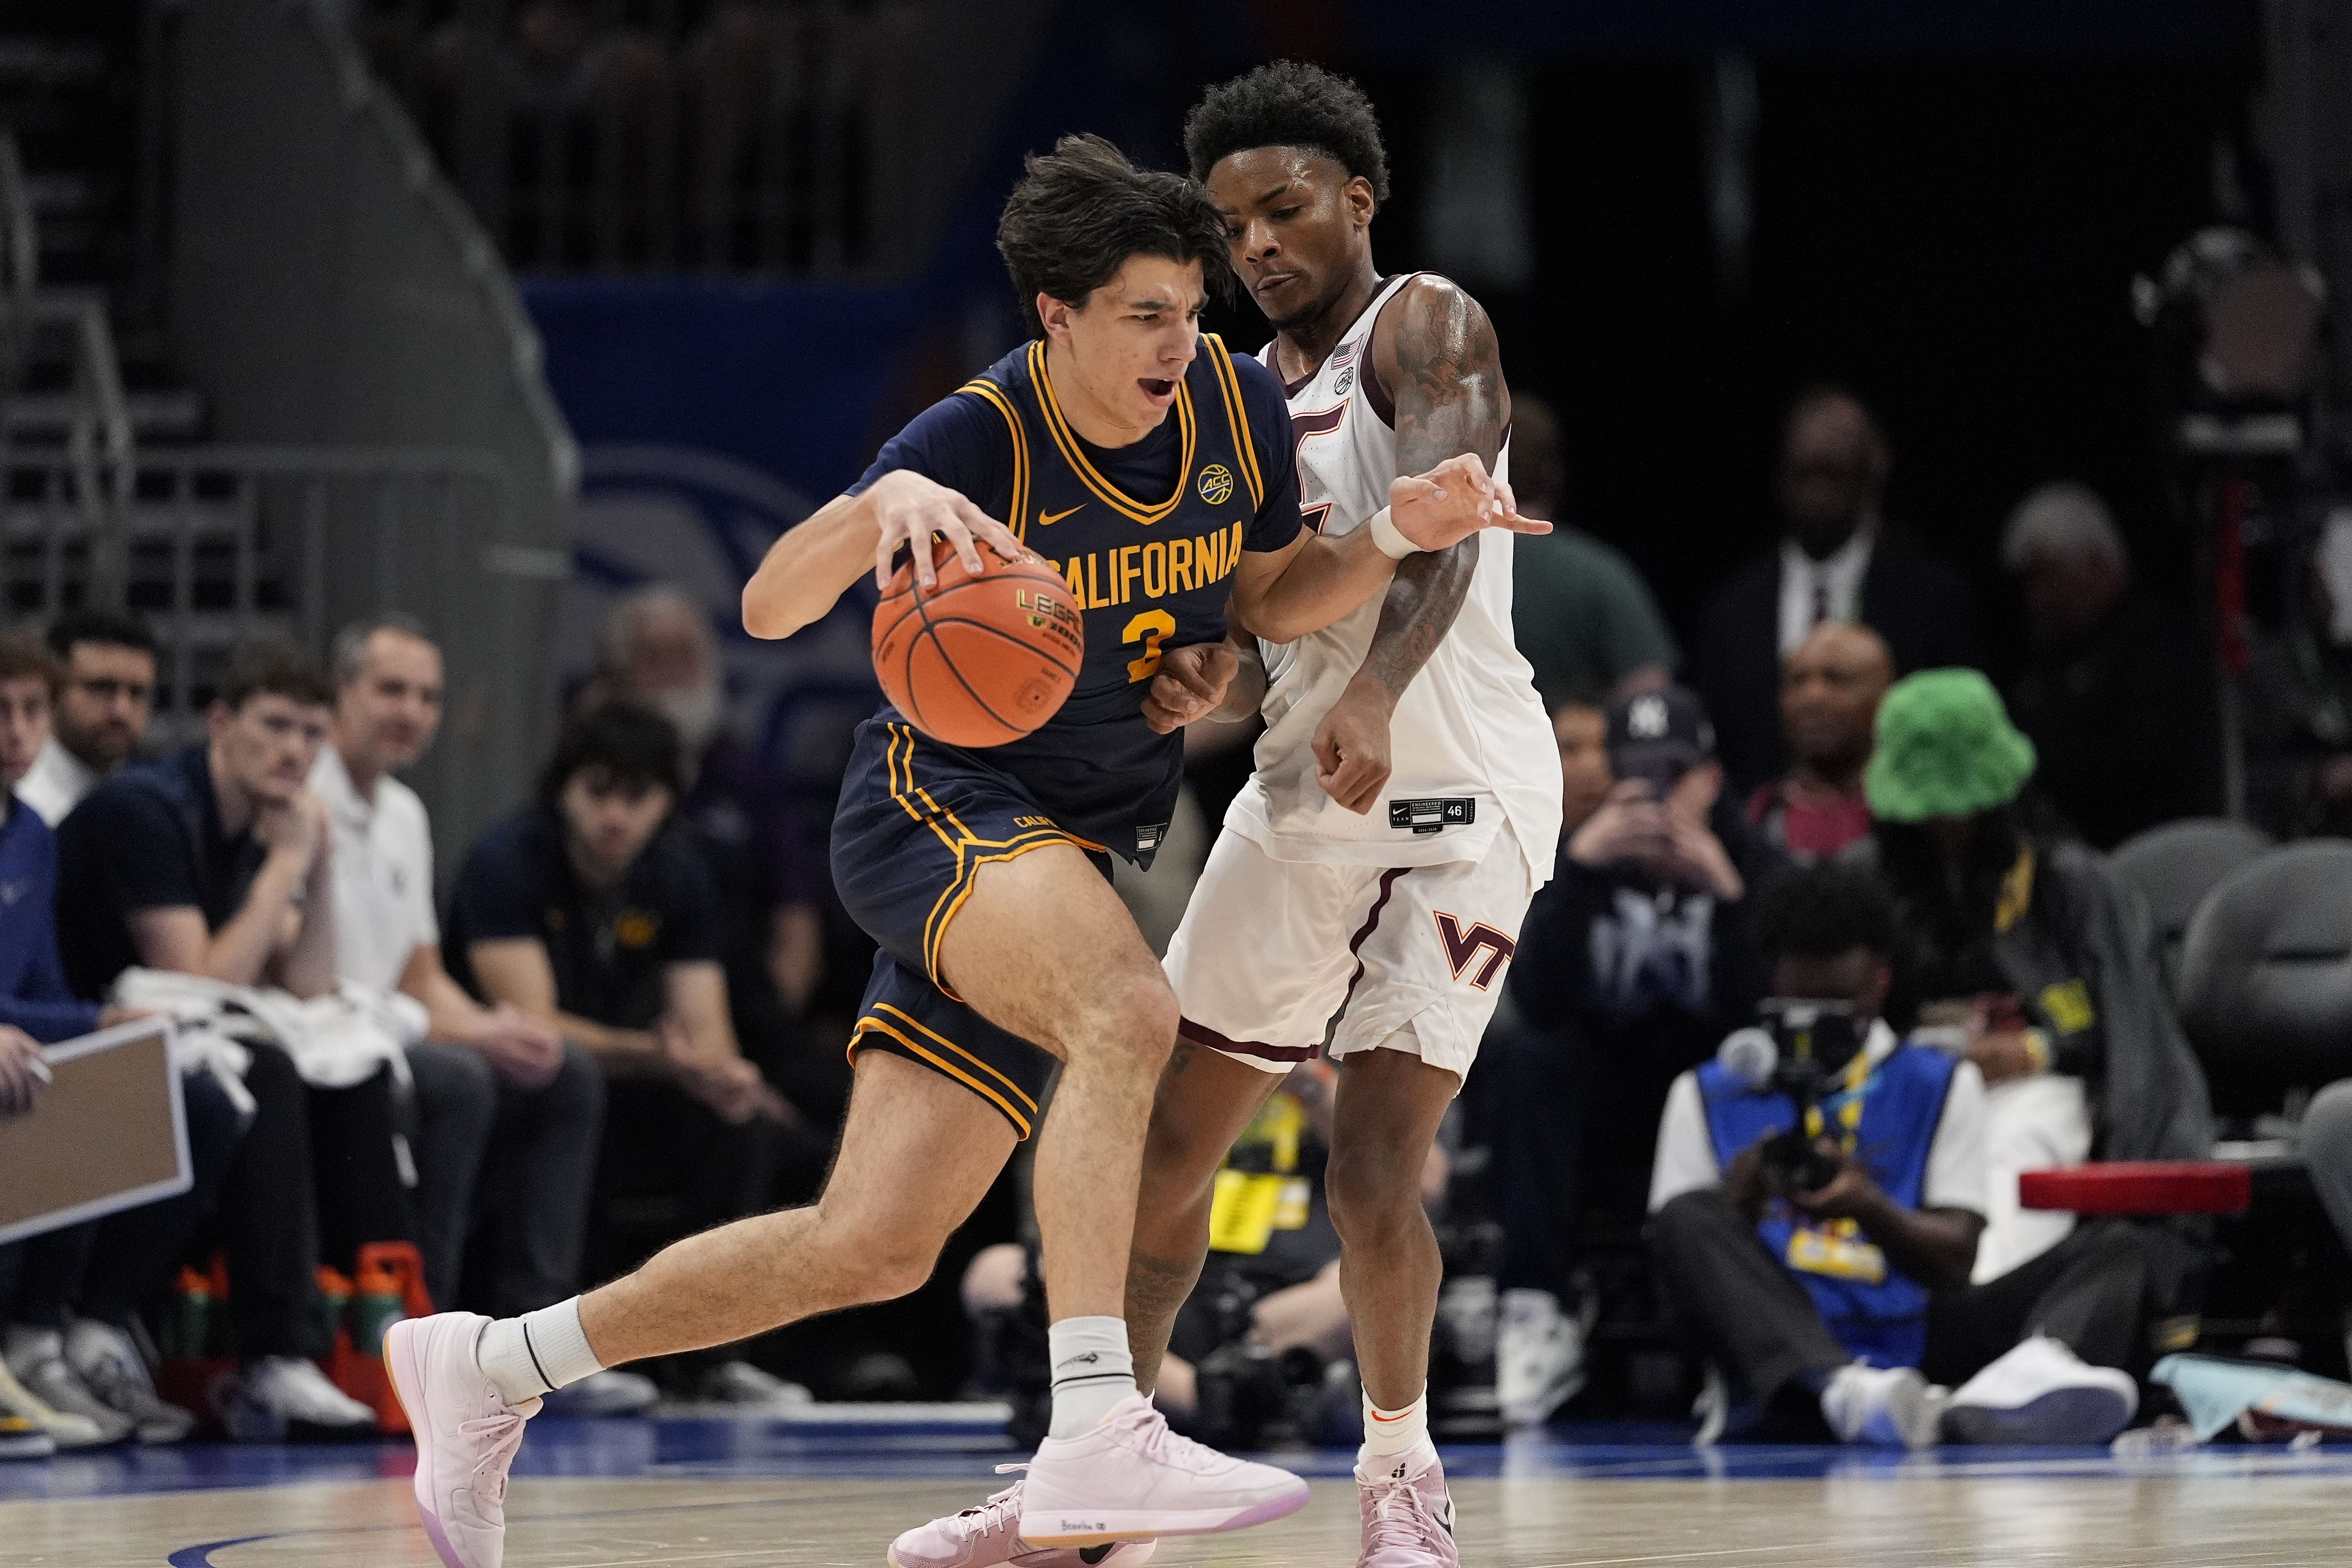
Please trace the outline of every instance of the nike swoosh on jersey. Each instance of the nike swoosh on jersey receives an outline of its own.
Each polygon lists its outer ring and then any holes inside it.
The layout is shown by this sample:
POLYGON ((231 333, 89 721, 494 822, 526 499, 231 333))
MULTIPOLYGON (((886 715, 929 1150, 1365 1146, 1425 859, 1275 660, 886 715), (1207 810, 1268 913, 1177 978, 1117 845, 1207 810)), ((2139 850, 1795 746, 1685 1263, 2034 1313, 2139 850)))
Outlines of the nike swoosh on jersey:
POLYGON ((1086 504, 1082 504, 1059 513, 1048 515, 1041 508, 1037 517, 1038 527, 1046 527, 1064 519, 1083 508, 1086 504))

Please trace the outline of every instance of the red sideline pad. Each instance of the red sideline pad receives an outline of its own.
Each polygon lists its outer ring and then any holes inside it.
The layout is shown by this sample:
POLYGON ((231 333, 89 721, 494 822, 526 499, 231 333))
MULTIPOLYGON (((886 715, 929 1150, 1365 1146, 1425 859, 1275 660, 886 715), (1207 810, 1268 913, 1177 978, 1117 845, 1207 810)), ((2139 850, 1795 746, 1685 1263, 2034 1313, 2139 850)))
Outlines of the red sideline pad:
POLYGON ((2021 1172, 2019 1180, 2021 1208, 2070 1211, 2084 1215, 2137 1216, 2242 1213, 2251 1204, 2251 1168, 2231 1162, 2109 1162, 2021 1172))

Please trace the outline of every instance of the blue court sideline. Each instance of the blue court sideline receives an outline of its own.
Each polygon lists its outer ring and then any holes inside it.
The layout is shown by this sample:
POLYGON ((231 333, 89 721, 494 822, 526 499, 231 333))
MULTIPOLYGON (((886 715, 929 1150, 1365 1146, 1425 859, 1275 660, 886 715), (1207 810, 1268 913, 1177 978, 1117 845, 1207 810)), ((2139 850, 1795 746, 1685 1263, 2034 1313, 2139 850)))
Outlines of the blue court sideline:
MULTIPOLYGON (((1729 1446, 1702 1452, 1688 1446, 1685 1428, 1669 1425, 1560 1426, 1546 1435, 1444 1450, 1449 1474, 1456 1478, 1636 1479, 1768 1479, 2285 1475, 2352 1479, 2352 1448, 2308 1449, 2226 1445, 2151 1459, 2118 1462, 2101 1449, 1955 1448, 1922 1455, 1836 1447, 1729 1446)), ((518 1477, 641 1478, 685 1479, 851 1479, 998 1482, 992 1467, 1010 1457, 994 1435, 961 1422, 917 1421, 892 1423, 678 1417, 643 1422, 545 1419, 534 1420, 514 1471, 518 1477)), ((63 1457, 33 1463, 0 1464, 0 1500, 82 1498, 358 1480, 408 1475, 413 1453, 404 1442, 337 1447, 193 1446, 63 1457)), ((1343 1479, 1352 1469, 1351 1450, 1276 1455, 1278 1461, 1312 1478, 1343 1479)))

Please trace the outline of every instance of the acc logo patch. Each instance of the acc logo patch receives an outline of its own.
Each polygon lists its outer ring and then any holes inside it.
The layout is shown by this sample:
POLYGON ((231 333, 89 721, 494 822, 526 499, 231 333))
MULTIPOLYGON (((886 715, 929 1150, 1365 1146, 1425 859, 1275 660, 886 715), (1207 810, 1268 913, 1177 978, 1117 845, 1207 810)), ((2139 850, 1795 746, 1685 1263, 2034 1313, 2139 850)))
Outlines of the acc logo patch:
POLYGON ((1212 464, 1200 470, 1197 486, 1199 494, 1204 501, 1213 506, 1222 504, 1231 497, 1234 487, 1234 474, 1223 464, 1212 464))
POLYGON ((614 936, 620 946, 631 948, 639 948, 650 946, 658 933, 658 921, 646 911, 625 910, 615 922, 614 936))

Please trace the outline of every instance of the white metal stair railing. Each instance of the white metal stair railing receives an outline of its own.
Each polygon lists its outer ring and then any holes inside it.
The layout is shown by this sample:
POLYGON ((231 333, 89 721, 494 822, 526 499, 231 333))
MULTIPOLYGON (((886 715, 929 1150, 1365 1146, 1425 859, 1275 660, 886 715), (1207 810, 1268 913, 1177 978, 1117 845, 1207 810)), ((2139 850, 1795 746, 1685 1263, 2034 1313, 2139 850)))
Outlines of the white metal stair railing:
POLYGON ((51 423, 62 435, 62 443, 11 444, 11 422, 0 416, 0 454, 9 509, 29 508, 62 522, 70 514, 90 536, 88 548, 94 591, 109 596, 121 579, 122 556, 110 526, 126 500, 135 454, 132 429, 104 296, 92 290, 42 288, 39 280, 39 236, 28 185, 14 134, 0 130, 0 405, 11 401, 25 372, 43 353, 58 351, 68 368, 68 391, 55 400, 60 412, 51 423))
POLYGON ((120 551, 121 602, 154 630, 161 653, 155 740, 191 735, 236 647, 260 635, 284 634, 322 653, 339 618, 404 604, 427 606, 439 574, 560 579, 570 570, 564 552, 516 546, 513 478, 497 455, 474 449, 198 445, 140 453, 125 504, 111 520, 26 497, 26 491, 54 493, 65 454, 10 453, 5 496, 0 496, 0 605, 11 618, 44 618, 83 603, 105 601, 98 562, 109 549, 120 551))

